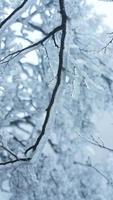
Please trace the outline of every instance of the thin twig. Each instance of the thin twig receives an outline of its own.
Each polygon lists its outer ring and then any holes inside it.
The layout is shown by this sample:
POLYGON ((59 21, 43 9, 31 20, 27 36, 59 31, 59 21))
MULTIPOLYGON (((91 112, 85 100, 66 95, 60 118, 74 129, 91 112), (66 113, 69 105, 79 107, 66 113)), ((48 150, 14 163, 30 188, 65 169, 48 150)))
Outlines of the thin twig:
POLYGON ((14 58, 27 50, 29 50, 29 51, 33 48, 35 48, 39 45, 41 45, 48 39, 52 36, 57 32, 59 32, 62 28, 61 24, 60 26, 58 26, 52 30, 52 31, 48 33, 48 35, 39 41, 24 48, 16 51, 12 53, 9 54, 2 59, 0 61, 1 65, 2 64, 9 61, 5 60, 8 58, 10 60, 14 59, 14 58))
MULTIPOLYGON (((91 164, 79 162, 80 161, 74 161, 73 164, 79 165, 85 167, 92 168, 93 169, 101 176, 109 183, 111 182, 108 177, 104 175, 101 171, 91 164)), ((113 184, 113 183, 112 182, 112 184, 113 184)))

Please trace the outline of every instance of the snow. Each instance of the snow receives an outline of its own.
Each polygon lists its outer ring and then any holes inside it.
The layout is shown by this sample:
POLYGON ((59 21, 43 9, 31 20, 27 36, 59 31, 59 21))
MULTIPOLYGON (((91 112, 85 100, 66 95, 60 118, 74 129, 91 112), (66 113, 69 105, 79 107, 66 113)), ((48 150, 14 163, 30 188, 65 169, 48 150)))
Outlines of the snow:
POLYGON ((21 35, 22 24, 18 22, 15 23, 14 22, 11 26, 11 28, 17 35, 21 35))
POLYGON ((7 82, 10 83, 14 82, 13 81, 13 80, 12 76, 8 76, 7 78, 7 82))
MULTIPOLYGON (((103 94, 111 96, 110 95, 106 84, 102 82, 101 75, 104 71, 104 67, 99 69, 92 64, 92 56, 89 62, 87 59, 87 53, 83 53, 85 58, 81 58, 76 50, 79 45, 77 44, 73 44, 75 37, 70 23, 70 33, 69 41, 73 48, 72 51, 73 60, 69 59, 65 72, 69 72, 65 77, 65 85, 62 77, 60 86, 53 103, 43 138, 38 146, 37 151, 35 151, 32 159, 30 165, 25 163, 14 168, 10 174, 10 186, 5 178, 3 179, 2 191, 0 191, 0 200, 9 200, 11 194, 9 188, 11 185, 12 199, 16 199, 16 194, 18 199, 38 199, 38 195, 40 194, 40 199, 62 199, 61 194, 63 194, 63 199, 82 199, 82 194, 88 193, 89 197, 88 199, 102 199, 99 195, 103 194, 104 190, 100 187, 103 183, 100 177, 98 183, 98 173, 96 177, 89 168, 84 171, 83 169, 73 165, 75 160, 81 161, 84 163, 90 164, 90 160, 94 161, 95 167, 98 162, 106 171, 105 164, 105 154, 103 149, 84 141, 79 137, 77 136, 77 132, 87 139, 94 133, 94 137, 101 138, 105 145, 112 148, 113 144, 112 138, 113 122, 112 124, 113 112, 100 105, 104 103, 103 94), (50 145, 46 140, 51 139, 52 143, 50 145), (73 77, 71 75, 75 67, 75 69, 73 77), (97 73, 92 73, 94 69, 97 73), (44 163, 40 160, 44 158, 44 163), (83 65, 87 65, 83 69, 83 65), (45 198, 42 197, 44 193, 45 198), (55 151, 56 147, 58 151, 55 151), (95 179, 93 181, 93 175, 95 179), (52 193, 54 188, 54 193, 52 193)), ((25 55, 24 54, 20 61, 23 66, 23 73, 19 71, 17 80, 17 92, 11 91, 15 94, 19 94, 15 98, 11 99, 15 104, 14 106, 7 105, 6 109, 9 111, 14 108, 15 115, 11 112, 12 117, 16 116, 16 122, 12 123, 13 127, 9 128, 10 134, 4 127, 3 139, 10 149, 15 152, 18 157, 23 157, 24 147, 18 141, 15 143, 13 135, 21 142, 23 139, 23 144, 27 144, 27 148, 35 142, 41 131, 44 126, 44 122, 51 96, 54 87, 52 83, 56 82, 56 77, 51 76, 51 67, 56 76, 57 65, 58 67, 57 55, 58 51, 54 50, 50 39, 50 43, 45 43, 50 60, 50 67, 48 64, 48 58, 43 47, 39 53, 38 47, 25 55), (40 56, 45 56, 44 59, 43 66, 39 68, 39 62, 41 64, 40 56), (41 72, 45 72, 45 77, 42 76, 41 72), (52 80, 51 82, 45 79, 47 75, 47 79, 52 80), (20 102, 22 102, 22 107, 20 106, 20 102), (31 102, 34 106, 30 106, 31 102)), ((111 27, 113 13, 110 17, 112 3, 101 2, 96 0, 87 0, 88 4, 94 4, 93 14, 95 12, 100 15, 105 15, 104 22, 111 27)), ((39 40, 43 36, 37 31, 30 31, 26 23, 26 30, 24 33, 27 39, 19 37, 15 43, 20 49, 31 44, 31 43, 39 40)), ((94 26, 90 23, 85 27, 88 31, 89 37, 84 37, 83 46, 89 44, 90 37, 97 28, 91 29, 89 28, 94 26)), ((35 24, 42 24, 43 22, 40 14, 38 14, 32 19, 35 24)), ((16 24, 12 28, 15 33, 20 35, 21 27, 16 24)), ((12 77, 8 76, 6 81, 8 87, 12 81, 12 77)), ((78 26, 83 27, 84 22, 78 20, 75 29, 78 26)), ((1 85, 0 90, 1 100, 5 89, 1 85)), ((71 6, 70 10, 75 13, 75 7, 71 6)), ((46 17, 45 21, 49 27, 50 22, 46 17)), ((107 193, 108 185, 105 191, 109 200, 108 191, 107 193)), ((64 48, 70 50, 68 44, 64 48)), ((8 152, 5 151, 4 156, 8 156, 8 152)), ((49 17, 49 10, 45 12, 49 17)), ((4 175, 8 171, 0 174, 2 179, 2 174, 4 175)), ((24 16, 29 15, 25 11, 24 16)), ((8 120, 10 120, 10 111, 9 113, 8 120)), ((112 168, 108 171, 112 173, 112 168)), ((100 43, 97 42, 97 48, 100 43)), ((104 105, 108 106, 108 102, 104 105)), ((27 155, 29 157, 30 150, 27 155)), ((66 1, 71 4, 71 1, 66 1)), ((78 6, 80 1, 78 0, 78 6)), ((112 166, 110 162, 110 167, 112 166)))
POLYGON ((113 2, 108 2, 96 0, 86 0, 89 5, 93 5, 94 7, 94 8, 93 12, 97 13, 98 15, 102 15, 104 16, 104 20, 103 18, 105 24, 111 28, 113 29, 113 2))
POLYGON ((36 65, 39 63, 38 57, 35 50, 33 51, 32 51, 28 53, 24 56, 25 57, 21 59, 21 62, 24 63, 26 62, 31 64, 36 65))
POLYGON ((32 22, 37 23, 37 21, 39 25, 40 23, 40 26, 43 22, 43 21, 40 14, 38 14, 32 17, 32 22))
POLYGON ((20 76, 22 80, 26 80, 27 79, 27 75, 26 74, 22 72, 20 75, 20 76))
POLYGON ((0 191, 0 199, 3 200, 10 200, 11 196, 11 193, 7 193, 2 191, 0 191))
POLYGON ((113 113, 111 112, 105 111, 103 110, 99 111, 101 110, 97 111, 98 112, 94 113, 93 120, 94 125, 95 123, 96 129, 96 130, 98 134, 102 140, 105 146, 109 146, 107 147, 112 148, 113 146, 113 140, 110 138, 113 138, 113 113))

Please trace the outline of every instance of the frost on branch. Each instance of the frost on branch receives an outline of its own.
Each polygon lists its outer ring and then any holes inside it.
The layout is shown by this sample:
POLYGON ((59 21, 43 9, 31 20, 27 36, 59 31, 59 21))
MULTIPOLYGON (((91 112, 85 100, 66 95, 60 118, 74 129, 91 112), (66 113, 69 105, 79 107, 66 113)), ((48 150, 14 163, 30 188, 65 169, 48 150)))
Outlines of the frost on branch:
MULTIPOLYGON (((0 3, 1 21, 1 33, 0 76, 0 163, 1 167, 0 172, 0 194, 2 199, 18 200, 22 199, 35 200, 54 200, 75 199, 80 200, 84 199, 91 200, 101 200, 112 199, 113 189, 112 162, 112 146, 106 145, 105 140, 99 135, 103 130, 99 132, 101 123, 104 123, 99 119, 104 116, 106 122, 107 115, 113 106, 112 103, 112 58, 102 52, 104 34, 101 30, 101 21, 98 23, 98 16, 92 16, 90 8, 86 5, 85 1, 69 0, 15 1, 8 1, 4 0, 0 3)), ((109 56, 113 52, 109 50, 109 56)))
POLYGON ((15 20, 4 32, 4 36, 1 42, 1 85, 0 89, 1 105, 1 110, 0 123, 2 127, 1 132, 1 137, 6 139, 6 143, 15 153, 20 155, 24 153, 26 148, 34 142, 37 137, 37 132, 39 135, 46 113, 46 109, 51 98, 52 93, 56 80, 56 76, 58 68, 58 49, 55 44, 60 42, 60 38, 57 39, 59 33, 55 33, 53 30, 57 25, 60 21, 60 17, 57 13, 54 9, 54 5, 48 2, 48 4, 44 3, 40 3, 39 4, 37 0, 36 4, 30 5, 28 9, 19 16, 15 20), (30 52, 21 54, 17 51, 31 45, 35 42, 38 42, 39 39, 40 44, 35 47, 35 51, 31 48, 30 52), (56 22, 53 27, 53 21, 56 14, 58 15, 56 22), (41 42, 44 37, 48 37, 47 41, 41 42), (49 38, 48 33, 53 31, 49 38), (50 53, 52 47, 54 53, 50 53), (32 36, 32 32, 34 34, 35 38, 32 36), (49 25, 49 30, 46 30, 49 25), (36 19, 38 19, 38 25, 36 20, 36 19), (51 58, 54 57, 54 60, 51 58))

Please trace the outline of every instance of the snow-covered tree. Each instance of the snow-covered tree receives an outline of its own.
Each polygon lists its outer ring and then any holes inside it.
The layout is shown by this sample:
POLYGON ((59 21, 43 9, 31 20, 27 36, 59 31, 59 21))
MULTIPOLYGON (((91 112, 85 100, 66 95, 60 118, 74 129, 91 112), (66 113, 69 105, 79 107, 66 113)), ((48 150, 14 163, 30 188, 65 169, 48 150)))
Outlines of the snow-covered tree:
POLYGON ((81 200, 85 199, 90 200, 112 200, 113 192, 112 158, 113 148, 107 145, 99 133, 102 123, 102 117, 105 124, 105 120, 113 115, 112 90, 113 90, 112 49, 111 42, 107 41, 106 32, 108 31, 102 29, 102 22, 97 15, 92 15, 91 9, 84 0, 26 0, 22 1, 2 0, 0 3, 0 36, 0 106, 0 198, 4 200, 10 199, 11 200, 45 200, 55 200, 81 200))

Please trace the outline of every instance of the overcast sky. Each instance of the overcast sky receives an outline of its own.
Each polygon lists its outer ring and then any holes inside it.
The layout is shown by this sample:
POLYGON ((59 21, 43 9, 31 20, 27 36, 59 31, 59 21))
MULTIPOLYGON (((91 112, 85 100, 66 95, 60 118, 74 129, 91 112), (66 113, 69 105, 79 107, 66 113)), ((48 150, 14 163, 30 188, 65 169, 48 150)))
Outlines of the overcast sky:
POLYGON ((113 29, 113 2, 106 2, 98 0, 85 0, 89 3, 87 4, 91 4, 94 5, 94 9, 96 13, 101 15, 105 15, 104 22, 108 25, 113 29))

